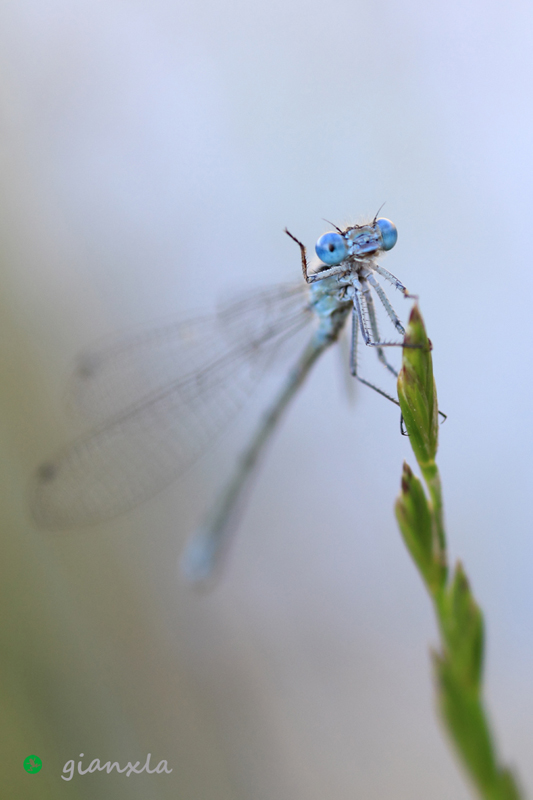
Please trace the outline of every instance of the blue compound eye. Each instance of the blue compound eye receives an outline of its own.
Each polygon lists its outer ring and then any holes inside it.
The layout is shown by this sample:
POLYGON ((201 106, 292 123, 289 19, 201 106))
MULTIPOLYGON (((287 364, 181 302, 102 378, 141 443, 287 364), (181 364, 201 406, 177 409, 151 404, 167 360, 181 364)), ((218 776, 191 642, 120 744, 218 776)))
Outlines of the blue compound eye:
POLYGON ((378 218, 375 224, 379 227, 381 234, 383 250, 389 250, 393 248, 397 241, 398 235, 395 225, 389 220, 385 218, 378 218))
POLYGON ((346 258, 348 250, 346 241, 342 235, 334 232, 327 232, 316 242, 315 250, 318 257, 326 264, 330 266, 338 265, 346 258))

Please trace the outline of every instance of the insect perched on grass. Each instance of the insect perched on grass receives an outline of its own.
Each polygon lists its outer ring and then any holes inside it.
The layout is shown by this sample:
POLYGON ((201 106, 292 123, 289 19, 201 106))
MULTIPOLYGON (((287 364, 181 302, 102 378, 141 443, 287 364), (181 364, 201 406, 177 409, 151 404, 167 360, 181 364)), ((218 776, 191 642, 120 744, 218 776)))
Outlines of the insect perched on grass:
POLYGON ((122 338, 82 355, 70 386, 70 399, 92 415, 92 429, 38 468, 32 487, 32 506, 35 519, 45 529, 65 529, 92 524, 120 514, 157 492, 186 470, 238 410, 282 344, 309 323, 316 325, 307 345, 294 364, 275 400, 267 409, 230 480, 200 530, 190 539, 182 563, 187 576, 196 581, 207 582, 222 559, 245 486, 260 454, 285 409, 322 353, 337 340, 351 316, 350 374, 395 403, 399 402, 357 374, 357 342, 359 330, 366 345, 375 348, 378 358, 391 373, 398 374, 385 355, 384 348, 404 343, 380 341, 372 290, 376 295, 400 336, 406 332, 376 276, 382 277, 409 298, 405 285, 376 262, 381 254, 393 248, 397 240, 397 228, 388 219, 375 217, 373 222, 323 234, 315 246, 321 264, 317 271, 309 272, 305 246, 286 230, 300 248, 304 282, 296 286, 283 286, 252 294, 226 305, 215 315, 172 324, 144 333, 122 338))

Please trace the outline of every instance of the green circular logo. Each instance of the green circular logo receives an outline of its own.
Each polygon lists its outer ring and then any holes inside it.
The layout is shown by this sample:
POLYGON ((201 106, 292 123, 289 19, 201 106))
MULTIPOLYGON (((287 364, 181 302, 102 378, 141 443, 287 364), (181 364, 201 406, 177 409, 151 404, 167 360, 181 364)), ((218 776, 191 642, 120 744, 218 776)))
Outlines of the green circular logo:
POLYGON ((42 767, 42 761, 38 756, 34 755, 30 755, 24 760, 23 765, 25 770, 29 773, 36 773, 40 771, 42 767))

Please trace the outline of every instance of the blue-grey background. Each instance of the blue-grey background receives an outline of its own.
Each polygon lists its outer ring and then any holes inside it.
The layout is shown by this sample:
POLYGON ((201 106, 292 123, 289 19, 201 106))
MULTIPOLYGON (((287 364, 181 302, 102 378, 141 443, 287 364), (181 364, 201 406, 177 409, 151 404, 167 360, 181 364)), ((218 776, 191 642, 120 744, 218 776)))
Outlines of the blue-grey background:
MULTIPOLYGON (((24 798, 223 798, 459 800, 471 796, 435 718, 428 649, 438 641, 428 600, 401 543, 392 512, 404 457, 413 462, 407 439, 400 438, 397 410, 369 391, 358 391, 353 408, 345 400, 337 353, 326 356, 287 415, 258 476, 224 578, 212 594, 197 597, 178 576, 177 561, 184 541, 218 490, 260 406, 260 394, 251 412, 185 480, 135 511, 98 528, 57 537, 35 531, 27 512, 26 485, 34 466, 74 434, 62 404, 64 387, 75 353, 104 335, 213 304, 242 285, 261 286, 299 278, 298 252, 282 231, 286 225, 311 246, 326 227, 323 217, 342 224, 382 210, 398 224, 399 242, 385 264, 418 294, 432 341, 440 402, 449 419, 441 431, 440 457, 451 553, 463 560, 487 619, 487 696, 502 753, 518 767, 526 787, 533 785, 533 635, 531 288, 530 222, 532 213, 531 5, 524 2, 302 2, 170 2, 166 0, 6 0, 0 10, 1 459, 2 559, 2 784, 24 798), (172 775, 58 777, 69 758, 144 761, 147 752, 170 763, 172 775), (40 775, 27 776, 20 763, 34 752, 45 764, 40 775)), ((394 298, 404 318, 409 304, 394 298)))

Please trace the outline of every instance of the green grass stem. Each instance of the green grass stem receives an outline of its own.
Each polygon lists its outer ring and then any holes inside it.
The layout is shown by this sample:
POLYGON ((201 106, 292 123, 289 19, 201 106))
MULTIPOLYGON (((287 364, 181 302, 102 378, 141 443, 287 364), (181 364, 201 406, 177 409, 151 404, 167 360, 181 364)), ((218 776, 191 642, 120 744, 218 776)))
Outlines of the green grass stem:
POLYGON ((411 314, 404 342, 412 346, 403 350, 403 361, 398 380, 398 394, 405 426, 426 487, 405 462, 403 468, 401 491, 396 503, 396 515, 405 544, 419 571, 433 603, 441 638, 441 650, 432 654, 440 714, 457 752, 480 797, 484 800, 521 800, 523 796, 511 771, 500 762, 483 700, 482 686, 484 646, 484 625, 482 613, 474 598, 462 564, 458 563, 453 571, 449 570, 444 519, 441 480, 435 459, 438 446, 439 419, 436 389, 433 374, 431 347, 419 309, 416 303, 411 314))

